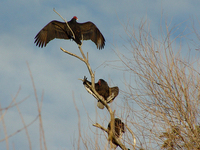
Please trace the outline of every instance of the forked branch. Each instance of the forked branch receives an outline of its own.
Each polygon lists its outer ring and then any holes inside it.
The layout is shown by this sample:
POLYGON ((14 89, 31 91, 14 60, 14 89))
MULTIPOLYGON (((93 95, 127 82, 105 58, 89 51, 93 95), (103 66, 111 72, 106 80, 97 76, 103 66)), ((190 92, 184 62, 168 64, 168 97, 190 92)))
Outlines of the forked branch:
MULTIPOLYGON (((96 127, 98 127, 103 130, 109 134, 108 139, 109 141, 112 141, 113 138, 118 143, 119 147, 123 149, 123 150, 127 150, 127 148, 118 140, 117 139, 115 135, 114 124, 114 113, 102 96, 99 95, 95 89, 95 72, 93 72, 90 66, 88 59, 88 52, 86 57, 82 49, 82 44, 80 45, 78 45, 78 47, 82 56, 82 57, 79 56, 75 54, 63 49, 64 48, 60 48, 62 51, 72 56, 77 58, 86 64, 87 67, 91 77, 91 85, 87 83, 87 85, 92 93, 94 94, 93 96, 103 104, 107 109, 110 114, 111 124, 111 129, 108 133, 108 130, 98 124, 99 123, 93 125, 96 127)), ((57 13, 54 8, 54 11, 67 23, 60 14, 57 13)), ((73 32, 69 26, 68 26, 72 33, 74 33, 73 32)), ((84 81, 84 79, 80 79, 83 81, 84 81)), ((83 42, 83 38, 82 36, 82 40, 83 42)))
MULTIPOLYGON (((88 55, 87 53, 87 57, 86 59, 85 55, 82 50, 81 45, 79 45, 79 49, 81 53, 83 58, 82 59, 79 55, 78 57, 77 55, 65 50, 62 48, 60 48, 62 51, 68 54, 77 58, 85 63, 87 67, 91 77, 91 84, 92 82, 91 86, 90 84, 86 82, 87 85, 91 91, 94 95, 93 96, 103 104, 107 109, 110 114, 111 124, 111 128, 110 133, 108 130, 97 123, 92 125, 96 127, 97 127, 108 133, 109 137, 108 135, 108 140, 111 141, 112 141, 113 138, 117 143, 120 148, 124 150, 128 150, 127 149, 121 142, 122 141, 117 140, 116 135, 115 137, 114 116, 115 111, 114 113, 110 107, 109 107, 107 103, 102 96, 99 95, 95 89, 95 74, 92 70, 89 63, 88 59, 88 55)), ((83 81, 84 81, 84 79, 80 79, 83 81)))
POLYGON ((117 142, 118 146, 122 149, 125 150, 129 150, 120 142, 122 141, 119 141, 116 137, 114 133, 112 133, 110 134, 108 130, 108 129, 105 128, 100 125, 100 124, 97 123, 92 125, 94 126, 101 129, 102 130, 106 132, 107 132, 108 136, 108 141, 112 141, 112 140, 113 139, 115 142, 117 142), (111 140, 110 137, 111 139, 112 137, 112 139, 111 140))

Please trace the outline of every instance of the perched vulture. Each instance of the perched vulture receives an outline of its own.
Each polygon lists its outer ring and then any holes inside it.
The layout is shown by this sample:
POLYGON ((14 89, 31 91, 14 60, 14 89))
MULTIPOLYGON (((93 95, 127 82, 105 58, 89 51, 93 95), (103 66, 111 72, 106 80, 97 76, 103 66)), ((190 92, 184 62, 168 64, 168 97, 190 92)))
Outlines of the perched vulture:
POLYGON ((75 15, 68 23, 69 27, 70 25, 71 30, 70 30, 66 23, 65 22, 61 22, 54 20, 50 22, 42 29, 40 31, 35 37, 35 40, 36 46, 42 47, 47 45, 47 43, 55 38, 62 39, 71 39, 75 41, 78 45, 81 45, 83 43, 80 41, 85 40, 89 40, 93 41, 96 45, 98 49, 100 49, 104 48, 105 42, 105 40, 103 36, 99 30, 94 23, 90 22, 80 23, 77 22, 78 19, 75 15), (71 31, 72 29, 74 36, 73 35, 71 31))
MULTIPOLYGON (((114 122, 115 121, 114 123, 115 127, 114 129, 116 138, 116 139, 120 141, 124 132, 125 132, 124 128, 124 124, 119 118, 115 118, 114 122)), ((113 146, 112 144, 111 147, 115 149, 116 149, 118 145, 114 139, 112 139, 113 146)), ((109 122, 107 129, 108 129, 108 134, 110 130, 111 129, 110 124, 109 122)))
MULTIPOLYGON (((105 99, 107 103, 111 103, 115 98, 117 96, 119 92, 119 88, 117 86, 115 87, 109 87, 107 83, 107 82, 102 79, 98 79, 100 80, 96 83, 95 84, 95 88, 96 92, 104 98, 104 101, 105 99)), ((104 106, 97 97, 91 90, 88 85, 91 85, 91 82, 86 79, 88 78, 84 77, 83 83, 87 91, 95 97, 98 101, 97 106, 101 109, 105 108, 104 107, 104 106)))

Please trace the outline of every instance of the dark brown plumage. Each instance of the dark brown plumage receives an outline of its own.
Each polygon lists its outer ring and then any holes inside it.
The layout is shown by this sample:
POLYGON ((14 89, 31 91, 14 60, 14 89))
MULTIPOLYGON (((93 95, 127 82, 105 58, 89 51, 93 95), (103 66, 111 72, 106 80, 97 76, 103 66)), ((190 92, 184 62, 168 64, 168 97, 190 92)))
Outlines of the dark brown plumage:
MULTIPOLYGON (((124 128, 124 124, 119 118, 115 118, 114 122, 115 128, 114 129, 116 138, 118 139, 116 140, 121 140, 122 136, 125 131, 124 128)), ((115 148, 118 146, 117 142, 113 139, 112 138, 112 143, 115 145, 111 146, 115 148)), ((109 122, 107 129, 108 129, 108 134, 110 129, 111 130, 110 124, 109 122)))
POLYGON ((102 98, 103 96, 106 101, 109 96, 109 87, 107 83, 108 82, 106 82, 102 79, 98 79, 100 80, 96 83, 95 84, 95 89, 98 93, 100 96, 101 94, 102 98))
MULTIPOLYGON (((102 79, 98 79, 100 80, 96 83, 95 84, 95 89, 99 95, 100 95, 105 99, 107 103, 111 103, 115 98, 118 94, 119 92, 119 88, 117 87, 112 87, 110 88, 107 83, 107 82, 102 79)), ((86 83, 89 83, 87 84, 91 85, 91 82, 86 79, 88 78, 84 77, 84 79, 83 83, 87 91, 91 94, 96 98, 97 98, 94 93, 90 90, 86 83)), ((99 100, 97 106, 102 109, 104 108, 104 106, 99 100)))
POLYGON ((37 47, 38 46, 42 48, 44 45, 44 48, 47 44, 49 42, 55 38, 62 39, 70 39, 74 40, 77 44, 81 45, 82 44, 81 40, 92 40, 96 45, 98 49, 100 49, 104 48, 105 42, 105 40, 103 36, 99 30, 94 23, 90 22, 81 23, 77 23, 77 18, 75 15, 68 23, 68 24, 72 30, 75 36, 75 38, 74 38, 72 33, 65 22, 61 22, 54 20, 50 22, 42 29, 40 31, 35 37, 35 42, 37 47))

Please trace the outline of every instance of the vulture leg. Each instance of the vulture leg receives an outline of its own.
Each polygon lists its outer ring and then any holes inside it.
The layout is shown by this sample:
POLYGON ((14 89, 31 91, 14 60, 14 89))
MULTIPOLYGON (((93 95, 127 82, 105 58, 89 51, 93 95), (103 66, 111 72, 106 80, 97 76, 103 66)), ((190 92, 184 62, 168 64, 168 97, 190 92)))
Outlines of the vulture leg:
POLYGON ((82 36, 81 43, 79 46, 81 47, 83 43, 83 34, 82 33, 81 38, 82 36))

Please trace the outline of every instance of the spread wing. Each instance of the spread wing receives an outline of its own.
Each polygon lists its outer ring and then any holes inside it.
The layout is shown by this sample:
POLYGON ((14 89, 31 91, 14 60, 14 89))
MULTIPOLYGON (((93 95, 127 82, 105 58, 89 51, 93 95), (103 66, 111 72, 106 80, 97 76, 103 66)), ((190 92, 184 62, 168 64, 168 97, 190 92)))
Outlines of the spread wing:
POLYGON ((83 40, 92 40, 96 45, 98 49, 103 49, 105 44, 105 39, 101 32, 100 31, 96 26, 94 23, 90 22, 86 22, 84 23, 78 23, 81 30, 81 32, 83 36, 83 40))
POLYGON ((43 46, 45 47, 47 43, 55 38, 64 39, 70 39, 70 38, 69 34, 68 36, 69 30, 66 24, 67 23, 57 21, 56 22, 55 20, 50 22, 42 29, 41 29, 39 33, 35 36, 35 40, 36 46, 38 46, 42 48, 43 46))
POLYGON ((109 96, 106 101, 108 102, 106 103, 111 103, 115 98, 115 96, 116 98, 119 92, 119 88, 116 86, 117 87, 113 87, 109 88, 109 96))

